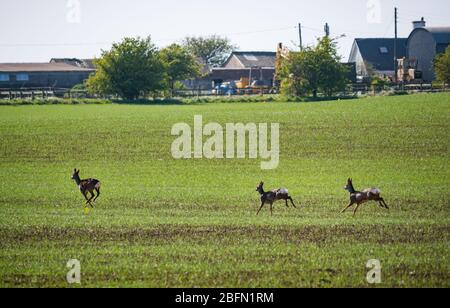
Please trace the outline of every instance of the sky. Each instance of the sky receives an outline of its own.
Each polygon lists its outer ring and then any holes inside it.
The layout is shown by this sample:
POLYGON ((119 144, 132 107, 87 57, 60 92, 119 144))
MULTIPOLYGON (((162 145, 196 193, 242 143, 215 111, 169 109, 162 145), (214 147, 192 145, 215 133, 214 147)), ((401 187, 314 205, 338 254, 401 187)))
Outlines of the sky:
POLYGON ((332 37, 339 37, 339 52, 346 61, 355 37, 394 37, 394 6, 399 8, 399 37, 407 37, 412 29, 412 21, 425 17, 428 26, 450 26, 450 0, 341 0, 337 1, 329 0, 247 0, 243 1, 179 0, 0 0, 0 62, 47 62, 52 58, 91 58, 100 56, 102 50, 108 50, 112 43, 120 41, 124 37, 151 36, 154 43, 161 48, 172 43, 180 43, 185 36, 203 36, 216 34, 228 37, 242 51, 275 51, 277 45, 280 41, 293 50, 299 47, 298 23, 302 24, 303 43, 310 46, 322 35, 325 23, 329 23, 332 37))

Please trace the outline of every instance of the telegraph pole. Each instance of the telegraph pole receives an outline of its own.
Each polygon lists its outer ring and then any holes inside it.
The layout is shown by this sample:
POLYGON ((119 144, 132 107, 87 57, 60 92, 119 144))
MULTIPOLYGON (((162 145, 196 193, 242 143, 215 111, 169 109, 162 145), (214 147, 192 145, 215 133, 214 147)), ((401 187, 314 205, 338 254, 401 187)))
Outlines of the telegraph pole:
POLYGON ((302 27, 301 23, 298 24, 299 32, 299 37, 300 49, 302 52, 303 48, 302 33, 302 27))
POLYGON ((330 36, 330 28, 328 23, 326 23, 324 27, 325 36, 328 37, 330 36))
POLYGON ((397 51, 398 45, 397 47, 398 39, 398 9, 399 8, 395 7, 395 13, 394 11, 395 17, 394 15, 395 23, 395 30, 394 49, 394 79, 395 83, 398 83, 398 71, 397 73, 398 63, 397 59, 398 55, 397 51))

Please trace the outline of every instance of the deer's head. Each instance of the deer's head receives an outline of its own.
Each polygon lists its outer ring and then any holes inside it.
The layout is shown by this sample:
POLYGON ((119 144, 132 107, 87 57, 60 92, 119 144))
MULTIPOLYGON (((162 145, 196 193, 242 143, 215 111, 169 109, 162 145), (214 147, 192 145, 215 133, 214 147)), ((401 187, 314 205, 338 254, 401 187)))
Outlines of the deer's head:
POLYGON ((263 191, 264 182, 260 182, 259 186, 256 188, 256 191, 260 193, 264 192, 263 191))
POLYGON ((74 169, 74 172, 71 178, 73 180, 75 180, 79 178, 79 174, 80 170, 74 169))
POLYGON ((347 182, 347 185, 343 188, 350 193, 354 193, 355 192, 352 179, 350 177, 347 182))

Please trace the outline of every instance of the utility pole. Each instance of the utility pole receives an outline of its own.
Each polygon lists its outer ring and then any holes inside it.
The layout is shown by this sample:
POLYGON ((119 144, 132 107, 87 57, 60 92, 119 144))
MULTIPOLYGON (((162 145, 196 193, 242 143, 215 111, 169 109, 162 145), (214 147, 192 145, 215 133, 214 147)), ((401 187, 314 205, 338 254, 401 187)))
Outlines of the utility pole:
POLYGON ((330 35, 330 28, 328 23, 326 23, 324 27, 325 35, 327 37, 331 36, 330 35))
POLYGON ((298 24, 299 32, 299 37, 300 49, 302 52, 303 48, 302 33, 302 27, 301 23, 298 24))
POLYGON ((398 39, 398 9, 399 8, 395 7, 395 13, 394 11, 395 17, 394 15, 395 23, 395 30, 394 49, 394 80, 397 85, 398 82, 398 74, 397 70, 398 66, 398 55, 397 51, 398 45, 397 47, 398 39))

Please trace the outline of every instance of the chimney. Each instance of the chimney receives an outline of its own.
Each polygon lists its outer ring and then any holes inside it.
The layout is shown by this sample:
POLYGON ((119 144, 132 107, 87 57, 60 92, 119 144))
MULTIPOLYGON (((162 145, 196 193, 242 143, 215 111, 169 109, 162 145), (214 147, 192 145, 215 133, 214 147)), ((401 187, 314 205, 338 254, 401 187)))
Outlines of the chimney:
POLYGON ((413 21, 413 28, 414 30, 420 28, 425 28, 426 26, 426 22, 423 16, 420 21, 413 21))

